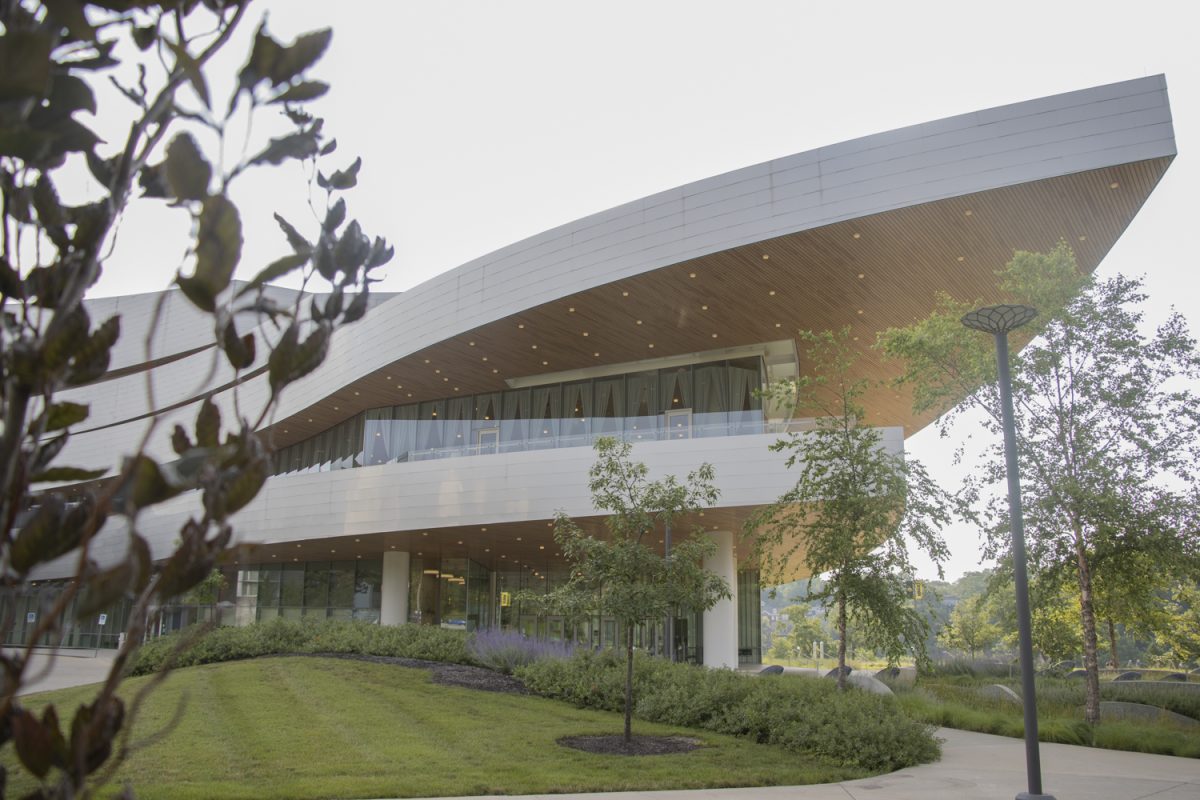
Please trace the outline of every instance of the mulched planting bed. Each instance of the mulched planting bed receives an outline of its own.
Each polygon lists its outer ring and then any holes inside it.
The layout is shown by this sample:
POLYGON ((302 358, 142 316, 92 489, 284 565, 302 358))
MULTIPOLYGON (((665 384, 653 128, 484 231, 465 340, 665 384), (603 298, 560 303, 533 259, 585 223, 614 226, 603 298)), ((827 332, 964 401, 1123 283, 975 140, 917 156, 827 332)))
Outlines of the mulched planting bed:
POLYGON ((432 682, 444 685, 449 685, 485 691, 526 695, 531 694, 520 680, 482 667, 454 664, 399 657, 393 657, 340 653, 318 653, 310 655, 321 657, 336 658, 432 670, 432 682))
POLYGON ((562 737, 556 741, 560 745, 591 753, 633 756, 660 755, 689 752, 703 746, 699 740, 681 736, 664 736, 634 735, 628 744, 622 735, 613 735, 585 735, 562 737))

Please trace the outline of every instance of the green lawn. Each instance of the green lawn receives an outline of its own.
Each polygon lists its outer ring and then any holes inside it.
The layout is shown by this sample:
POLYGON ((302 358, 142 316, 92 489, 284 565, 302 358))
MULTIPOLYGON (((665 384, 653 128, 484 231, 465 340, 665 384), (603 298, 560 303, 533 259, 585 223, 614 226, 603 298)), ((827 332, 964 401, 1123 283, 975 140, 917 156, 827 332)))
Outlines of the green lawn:
MULTIPOLYGON (((130 780, 140 798, 341 798, 590 791, 801 784, 837 781, 862 775, 774 747, 720 735, 635 721, 635 733, 683 733, 706 743, 693 753, 635 758, 586 754, 558 746, 555 739, 570 734, 620 732, 620 715, 581 710, 547 699, 475 691, 432 684, 428 671, 337 659, 287 657, 193 667, 177 671, 150 698, 135 725, 135 741, 154 733, 171 717, 181 697, 187 695, 187 709, 180 726, 164 739, 135 752, 121 769, 114 786, 130 780)), ((25 700, 31 708, 52 699, 66 716, 90 693, 83 688, 34 695, 25 700)), ((14 797, 33 787, 27 778, 12 776, 9 787, 14 797)), ((2 762, 11 767, 15 757, 10 746, 3 751, 2 762)), ((125 683, 125 696, 145 679, 131 679, 125 683)))

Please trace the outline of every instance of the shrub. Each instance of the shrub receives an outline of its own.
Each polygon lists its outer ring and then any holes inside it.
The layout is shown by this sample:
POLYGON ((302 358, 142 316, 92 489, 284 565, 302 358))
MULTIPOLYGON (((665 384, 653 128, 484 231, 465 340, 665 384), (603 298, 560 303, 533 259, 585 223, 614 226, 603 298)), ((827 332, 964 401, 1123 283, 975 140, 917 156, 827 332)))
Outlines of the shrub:
MULTIPOLYGON (((382 626, 362 621, 305 619, 291 620, 277 618, 241 627, 219 627, 200 637, 175 658, 174 666, 181 667, 251 658, 267 655, 307 653, 338 653, 398 657, 452 663, 474 663, 466 648, 466 636, 462 632, 420 625, 382 626)), ((158 671, 182 640, 197 633, 194 628, 150 641, 138 650, 130 666, 130 675, 141 675, 158 671)))
POLYGON ((531 639, 516 631, 506 631, 498 629, 489 629, 475 632, 467 641, 467 651, 478 664, 505 674, 512 674, 516 668, 549 658, 560 659, 570 658, 575 648, 568 643, 531 639))
MULTIPOLYGON (((742 736, 823 757, 836 764, 880 773, 934 760, 941 752, 931 726, 909 719, 893 699, 852 689, 838 693, 835 682, 796 676, 758 678, 664 661, 639 654, 635 661, 635 715, 640 719, 742 736)), ((616 711, 623 708, 624 664, 613 652, 578 651, 571 659, 542 660, 515 670, 530 690, 544 696, 566 700, 578 706, 616 711)))

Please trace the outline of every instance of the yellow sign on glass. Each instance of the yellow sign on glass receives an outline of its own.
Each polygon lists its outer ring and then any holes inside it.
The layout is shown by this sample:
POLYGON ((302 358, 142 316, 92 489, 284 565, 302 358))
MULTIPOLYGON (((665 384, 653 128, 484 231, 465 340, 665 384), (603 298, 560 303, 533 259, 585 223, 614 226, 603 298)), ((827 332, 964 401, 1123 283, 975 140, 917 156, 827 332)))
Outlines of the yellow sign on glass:
POLYGON ((500 596, 500 603, 501 607, 509 607, 511 604, 511 600, 510 593, 501 591, 500 596))

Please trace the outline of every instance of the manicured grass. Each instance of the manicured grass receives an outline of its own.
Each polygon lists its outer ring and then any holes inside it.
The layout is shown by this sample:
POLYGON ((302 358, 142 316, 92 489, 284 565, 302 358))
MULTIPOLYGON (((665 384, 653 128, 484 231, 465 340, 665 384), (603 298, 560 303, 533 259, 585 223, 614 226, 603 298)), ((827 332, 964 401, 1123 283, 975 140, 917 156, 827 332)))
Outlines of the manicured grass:
MULTIPOLYGON (((635 722, 635 733, 682 734, 704 741, 705 746, 688 754, 636 757, 587 754, 558 746, 554 741, 564 735, 620 732, 620 715, 574 708, 560 702, 538 698, 476 691, 432 684, 428 671, 339 659, 286 657, 193 667, 176 671, 152 694, 134 728, 134 741, 150 736, 169 720, 185 694, 187 709, 179 726, 165 738, 133 754, 118 773, 113 789, 128 779, 140 798, 339 798, 627 790, 801 784, 838 781, 863 775, 774 747, 708 732, 635 722)), ((90 693, 84 688, 33 695, 25 701, 33 709, 51 699, 66 715, 90 693)), ((33 787, 27 778, 11 777, 8 790, 16 797, 33 787)), ((146 678, 134 678, 125 683, 126 696, 146 678)), ((16 756, 8 746, 1 760, 10 767, 16 756)))

